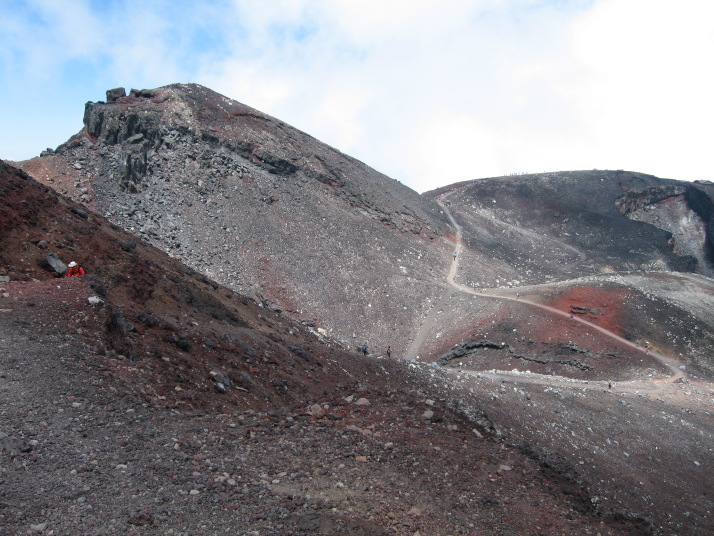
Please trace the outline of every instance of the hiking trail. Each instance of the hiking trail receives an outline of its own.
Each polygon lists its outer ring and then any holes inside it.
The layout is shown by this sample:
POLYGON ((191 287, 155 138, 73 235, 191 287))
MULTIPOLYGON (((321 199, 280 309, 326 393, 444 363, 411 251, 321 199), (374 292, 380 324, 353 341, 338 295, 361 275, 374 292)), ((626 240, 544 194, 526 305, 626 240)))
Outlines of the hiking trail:
MULTIPOLYGON (((478 291, 457 282, 456 277, 463 247, 462 240, 462 230, 444 201, 453 191, 442 194, 436 201, 444 211, 456 231, 455 236, 455 251, 457 255, 452 260, 445 280, 449 286, 457 291, 482 298, 489 299, 516 301, 541 310, 549 314, 559 315, 574 322, 578 322, 622 344, 653 358, 672 372, 669 381, 674 381, 688 376, 681 367, 681 362, 655 351, 650 350, 626 339, 602 327, 553 307, 516 296, 517 289, 510 289, 506 291, 499 289, 486 289, 478 291)), ((436 315, 446 302, 453 296, 453 292, 447 291, 430 310, 405 353, 406 359, 414 359, 419 356, 419 351, 424 342, 426 335, 434 326, 436 315)))

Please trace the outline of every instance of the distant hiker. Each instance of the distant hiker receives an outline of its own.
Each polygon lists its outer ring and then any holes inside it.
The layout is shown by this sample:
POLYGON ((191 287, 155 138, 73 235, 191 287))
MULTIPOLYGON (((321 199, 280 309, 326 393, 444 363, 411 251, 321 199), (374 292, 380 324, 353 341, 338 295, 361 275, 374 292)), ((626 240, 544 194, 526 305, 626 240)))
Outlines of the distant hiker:
POLYGON ((362 353, 366 356, 367 356, 368 352, 368 348, 367 343, 364 343, 361 347, 360 349, 362 353))
POLYGON ((454 252, 453 255, 453 260, 456 261, 457 256, 457 252, 454 252))
POLYGON ((386 352, 388 358, 391 358, 391 346, 388 346, 386 352))
POLYGON ((81 276, 85 275, 85 270, 74 261, 71 261, 68 265, 69 268, 66 274, 66 277, 74 277, 81 276))
POLYGON ((517 292, 516 294, 516 298, 519 299, 521 295, 520 292, 517 292))

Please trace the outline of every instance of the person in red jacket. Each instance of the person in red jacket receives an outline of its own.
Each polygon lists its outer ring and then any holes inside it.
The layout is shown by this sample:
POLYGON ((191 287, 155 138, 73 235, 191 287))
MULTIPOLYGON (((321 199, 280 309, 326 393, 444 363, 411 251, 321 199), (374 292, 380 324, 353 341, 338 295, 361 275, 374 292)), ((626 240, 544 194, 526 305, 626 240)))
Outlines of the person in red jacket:
POLYGON ((71 261, 68 265, 69 268, 66 274, 66 277, 72 277, 81 276, 85 275, 85 270, 74 261, 71 261))

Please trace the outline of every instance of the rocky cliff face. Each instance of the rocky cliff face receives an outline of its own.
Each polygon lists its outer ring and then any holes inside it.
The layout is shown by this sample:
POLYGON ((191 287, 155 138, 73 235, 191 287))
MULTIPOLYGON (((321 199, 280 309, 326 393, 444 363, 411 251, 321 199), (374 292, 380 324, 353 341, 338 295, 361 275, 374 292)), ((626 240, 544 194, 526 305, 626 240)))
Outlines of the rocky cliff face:
POLYGON ((711 198, 712 186, 704 184, 684 184, 680 183, 653 186, 637 191, 629 191, 615 202, 622 214, 633 220, 648 223, 671 234, 669 244, 676 255, 696 259, 694 271, 710 276, 714 274, 714 206, 711 198))
POLYGON ((87 103, 84 116, 85 129, 54 152, 24 164, 25 169, 198 270, 233 289, 253 296, 343 340, 398 348, 405 345, 420 307, 404 307, 402 295, 422 304, 440 282, 433 271, 445 271, 448 226, 437 205, 404 186, 278 120, 193 83, 139 91, 109 90, 107 102, 87 103))

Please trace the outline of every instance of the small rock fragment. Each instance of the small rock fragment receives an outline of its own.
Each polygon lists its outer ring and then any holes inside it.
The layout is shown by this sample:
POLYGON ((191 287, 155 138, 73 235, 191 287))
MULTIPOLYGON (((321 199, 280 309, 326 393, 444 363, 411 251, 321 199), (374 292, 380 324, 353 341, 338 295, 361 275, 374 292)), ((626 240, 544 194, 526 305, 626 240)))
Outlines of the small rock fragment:
POLYGON ((317 418, 321 418, 325 416, 325 412, 321 405, 317 404, 312 404, 308 409, 308 413, 317 418))

